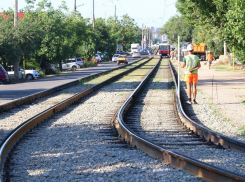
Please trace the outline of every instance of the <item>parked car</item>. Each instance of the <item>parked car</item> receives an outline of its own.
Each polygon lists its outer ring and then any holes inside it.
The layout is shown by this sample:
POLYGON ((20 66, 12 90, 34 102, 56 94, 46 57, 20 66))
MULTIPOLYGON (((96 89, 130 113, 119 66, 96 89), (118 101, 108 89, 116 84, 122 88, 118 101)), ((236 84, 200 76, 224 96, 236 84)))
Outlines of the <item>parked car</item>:
POLYGON ((53 69, 51 70, 56 71, 56 69, 54 69, 58 66, 54 64, 50 64, 50 69, 53 69))
MULTIPOLYGON (((32 80, 36 78, 40 77, 40 73, 36 70, 26 69, 24 72, 24 69, 20 67, 19 70, 19 79, 22 79, 24 76, 25 74, 25 79, 28 80, 32 80)), ((12 78, 14 78, 14 67, 12 66, 8 66, 7 68, 9 77, 12 78)))
POLYGON ((68 64, 69 63, 76 63, 81 67, 84 63, 82 59, 83 58, 71 58, 65 62, 68 64))
POLYGON ((103 59, 107 57, 108 57, 108 52, 106 51, 105 50, 103 54, 102 52, 101 58, 103 59))
POLYGON ((101 56, 98 54, 94 55, 96 56, 96 60, 97 58, 100 63, 101 61, 101 56))
POLYGON ((9 77, 7 72, 2 66, 1 64, 0 66, 0 85, 5 83, 9 82, 9 77))
POLYGON ((153 54, 153 50, 152 49, 148 49, 148 53, 151 54, 153 54))
POLYGON ((133 52, 132 57, 133 58, 137 58, 135 57, 141 58, 141 54, 138 52, 133 52))
POLYGON ((101 59, 100 56, 92 56, 90 60, 93 61, 97 61, 97 63, 99 63, 101 59))
POLYGON ((115 62, 117 61, 117 58, 121 55, 119 54, 114 54, 112 58, 112 61, 115 62))
MULTIPOLYGON (((65 63, 62 61, 62 70, 70 70, 75 71, 75 70, 80 68, 79 64, 77 62, 73 62, 65 63)), ((55 69, 55 67, 59 68, 59 64, 51 64, 52 70, 54 66, 55 69)))

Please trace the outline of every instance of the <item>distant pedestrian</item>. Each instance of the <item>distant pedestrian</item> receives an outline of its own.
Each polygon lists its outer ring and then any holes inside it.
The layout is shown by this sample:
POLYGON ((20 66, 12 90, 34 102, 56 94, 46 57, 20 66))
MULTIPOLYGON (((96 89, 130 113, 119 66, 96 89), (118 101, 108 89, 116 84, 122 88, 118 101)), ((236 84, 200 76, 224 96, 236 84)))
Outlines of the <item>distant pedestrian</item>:
POLYGON ((199 57, 193 54, 193 49, 194 49, 192 44, 189 44, 187 47, 188 55, 183 58, 183 62, 179 63, 179 65, 181 68, 185 68, 185 72, 184 81, 186 82, 187 88, 188 101, 185 103, 190 104, 192 104, 191 99, 192 94, 191 91, 193 88, 193 103, 196 104, 197 104, 196 99, 197 91, 196 87, 198 80, 198 70, 201 66, 199 59, 199 57))
POLYGON ((214 59, 213 54, 209 51, 208 51, 207 55, 207 59, 209 67, 210 70, 212 62, 214 59))
POLYGON ((177 49, 175 49, 174 52, 174 56, 177 57, 177 49))
POLYGON ((171 60, 173 60, 174 56, 174 51, 172 51, 171 54, 171 60))

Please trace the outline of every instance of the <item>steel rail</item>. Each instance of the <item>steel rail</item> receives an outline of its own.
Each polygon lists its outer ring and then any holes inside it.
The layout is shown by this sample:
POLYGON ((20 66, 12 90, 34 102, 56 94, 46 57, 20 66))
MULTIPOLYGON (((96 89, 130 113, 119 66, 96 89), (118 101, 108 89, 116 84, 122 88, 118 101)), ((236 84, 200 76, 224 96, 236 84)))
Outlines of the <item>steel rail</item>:
MULTIPOLYGON (((128 143, 141 149, 146 152, 163 160, 164 161, 169 163, 175 166, 180 167, 197 176, 213 181, 245 181, 245 177, 235 173, 216 167, 183 155, 169 150, 156 144, 155 144, 148 140, 135 134, 124 122, 123 117, 137 96, 137 95, 146 83, 150 77, 153 73, 156 66, 145 78, 130 96, 125 102, 120 109, 118 114, 117 121, 115 121, 115 126, 120 136, 124 138, 128 143)), ((160 63, 160 58, 159 61, 160 63)))
POLYGON ((3 141, 0 146, 0 170, 1 176, 0 181, 3 182, 4 170, 4 164, 7 156, 9 152, 15 144, 22 136, 39 123, 50 117, 66 107, 76 102, 83 97, 97 90, 103 86, 117 79, 125 74, 127 74, 132 71, 136 69, 149 62, 152 58, 147 57, 148 60, 130 69, 118 74, 113 76, 102 82, 84 91, 78 93, 62 102, 57 104, 46 110, 40 113, 24 122, 13 130, 3 141))
POLYGON ((83 78, 80 78, 76 80, 60 85, 44 91, 41 91, 37 93, 29 95, 25 97, 20 98, 10 102, 0 105, 0 113, 2 112, 10 109, 24 104, 34 100, 51 94, 59 91, 63 89, 68 88, 77 84, 81 81, 88 79, 104 74, 108 73, 115 70, 120 69, 129 65, 131 65, 144 59, 145 58, 142 58, 136 61, 123 66, 119 67, 109 70, 99 73, 94 74, 83 78))
MULTIPOLYGON (((176 103, 179 111, 178 114, 181 119, 181 120, 187 129, 192 131, 200 137, 217 145, 221 146, 225 148, 231 148, 237 150, 241 150, 239 151, 245 152, 245 143, 228 137, 219 133, 213 131, 205 127, 200 125, 187 116, 184 111, 180 99, 178 99, 176 103)), ((174 74, 174 68, 171 62, 170 62, 172 73, 174 80, 176 91, 177 92, 178 85, 177 84, 177 80, 176 71, 174 74)))

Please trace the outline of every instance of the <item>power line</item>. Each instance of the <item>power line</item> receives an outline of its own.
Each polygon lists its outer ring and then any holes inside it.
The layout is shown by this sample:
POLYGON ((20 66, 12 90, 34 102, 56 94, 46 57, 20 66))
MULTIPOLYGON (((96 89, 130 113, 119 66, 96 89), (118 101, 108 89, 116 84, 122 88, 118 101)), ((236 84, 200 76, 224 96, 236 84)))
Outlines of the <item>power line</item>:
POLYGON ((125 13, 128 14, 124 9, 121 4, 120 1, 119 2, 118 0, 119 4, 125 13))

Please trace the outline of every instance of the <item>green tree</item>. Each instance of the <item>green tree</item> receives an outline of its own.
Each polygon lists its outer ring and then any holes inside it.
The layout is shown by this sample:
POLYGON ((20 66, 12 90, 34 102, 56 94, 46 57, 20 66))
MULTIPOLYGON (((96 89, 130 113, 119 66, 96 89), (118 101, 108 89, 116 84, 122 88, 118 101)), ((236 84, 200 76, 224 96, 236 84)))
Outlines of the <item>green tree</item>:
POLYGON ((175 37, 180 36, 180 41, 183 42, 191 42, 192 40, 192 32, 194 28, 193 26, 189 25, 185 17, 183 16, 176 15, 169 19, 163 27, 160 32, 162 34, 166 34, 169 38, 174 36, 175 37))
POLYGON ((176 5, 177 8, 182 15, 186 17, 189 23, 196 26, 201 26, 207 30, 210 35, 214 29, 220 32, 220 40, 225 41, 230 49, 230 51, 234 45, 236 51, 235 53, 239 59, 245 63, 245 58, 244 60, 245 53, 245 49, 244 32, 243 30, 245 26, 244 23, 245 18, 244 16, 245 2, 242 0, 238 0, 234 1, 230 0, 206 0, 202 1, 192 0, 184 1, 186 0, 178 0, 178 3, 176 5))
POLYGON ((214 27, 211 27, 208 29, 205 27, 198 26, 200 27, 195 27, 193 31, 193 37, 194 43, 198 43, 196 44, 202 43, 206 43, 207 49, 211 51, 212 51, 213 55, 217 58, 223 53, 224 47, 223 41, 224 40, 220 39, 220 30, 214 27))

